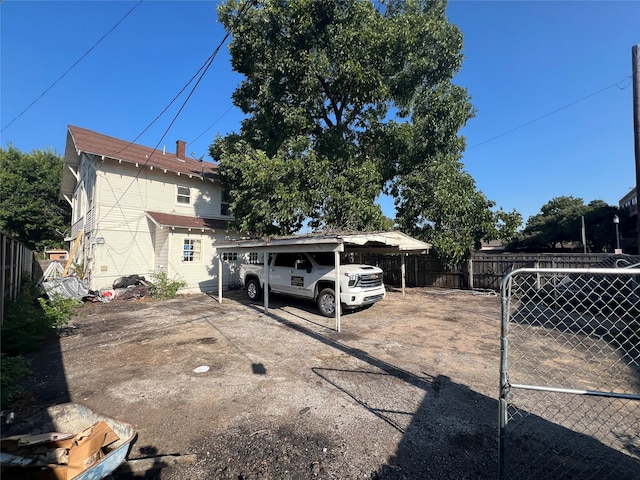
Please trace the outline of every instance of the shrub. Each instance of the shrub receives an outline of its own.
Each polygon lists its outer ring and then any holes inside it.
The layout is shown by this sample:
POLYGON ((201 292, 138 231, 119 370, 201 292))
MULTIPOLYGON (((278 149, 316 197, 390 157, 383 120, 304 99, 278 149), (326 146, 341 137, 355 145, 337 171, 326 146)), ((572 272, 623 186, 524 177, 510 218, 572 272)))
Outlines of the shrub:
POLYGON ((169 279, 166 272, 159 272, 159 273, 151 275, 151 282, 149 286, 149 290, 152 296, 162 299, 171 299, 175 297, 179 289, 187 285, 186 281, 174 279, 169 279))
POLYGON ((15 302, 8 302, 5 304, 4 321, 1 328, 1 351, 6 354, 13 355, 28 353, 34 350, 41 345, 46 335, 50 330, 48 319, 28 288, 25 288, 15 302))
POLYGON ((28 362, 23 356, 9 356, 0 352, 0 408, 6 408, 13 399, 24 392, 24 388, 20 385, 20 381, 25 377, 32 373, 28 366, 28 362))
POLYGON ((67 325, 70 319, 75 313, 75 308, 83 304, 81 301, 76 299, 66 298, 59 295, 53 295, 48 301, 43 298, 38 298, 38 301, 43 311, 49 326, 59 330, 67 325))

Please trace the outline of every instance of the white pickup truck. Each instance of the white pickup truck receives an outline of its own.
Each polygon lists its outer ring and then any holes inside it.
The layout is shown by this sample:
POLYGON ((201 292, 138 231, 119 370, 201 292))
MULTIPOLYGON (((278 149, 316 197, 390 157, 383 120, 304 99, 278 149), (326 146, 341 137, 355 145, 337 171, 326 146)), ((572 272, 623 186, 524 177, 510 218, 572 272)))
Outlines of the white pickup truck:
MULTIPOLYGON (((315 300, 319 310, 324 316, 331 317, 335 316, 335 282, 334 253, 324 252, 312 253, 271 253, 268 268, 268 287, 270 292, 315 300)), ((382 269, 374 266, 357 264, 340 264, 340 299, 343 309, 356 309, 370 306, 385 297, 382 269)), ((261 297, 264 284, 263 272, 265 267, 261 264, 241 264, 240 269, 240 280, 246 289, 248 297, 255 301, 261 297)))

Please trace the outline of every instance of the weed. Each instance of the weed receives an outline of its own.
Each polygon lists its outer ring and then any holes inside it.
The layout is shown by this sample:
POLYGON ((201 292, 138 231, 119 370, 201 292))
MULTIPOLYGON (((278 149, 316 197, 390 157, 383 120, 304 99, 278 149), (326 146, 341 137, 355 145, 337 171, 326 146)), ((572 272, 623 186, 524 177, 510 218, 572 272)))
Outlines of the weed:
POLYGON ((185 281, 175 279, 169 279, 166 272, 159 272, 159 273, 151 275, 152 279, 149 289, 152 296, 162 299, 171 299, 175 297, 179 289, 187 285, 185 281))
POLYGON ((75 308, 80 305, 82 305, 82 302, 78 300, 63 297, 59 295, 53 295, 48 301, 43 298, 38 298, 38 301, 46 318, 48 326, 55 328, 58 331, 67 325, 70 319, 75 313, 75 308))
POLYGON ((9 356, 0 352, 0 407, 4 409, 16 397, 25 392, 21 384, 21 380, 32 373, 28 367, 29 363, 23 356, 9 356))

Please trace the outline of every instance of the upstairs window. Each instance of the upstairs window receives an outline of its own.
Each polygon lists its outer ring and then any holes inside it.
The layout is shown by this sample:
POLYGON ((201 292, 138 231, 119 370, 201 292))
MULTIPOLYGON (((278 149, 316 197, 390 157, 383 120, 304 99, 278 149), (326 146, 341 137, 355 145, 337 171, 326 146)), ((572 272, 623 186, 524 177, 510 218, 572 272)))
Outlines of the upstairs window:
POLYGON ((177 203, 186 205, 190 204, 190 188, 188 187, 181 186, 177 186, 177 203))
POLYGON ((229 205, 230 201, 230 197, 227 191, 223 189, 221 197, 221 214, 222 216, 226 216, 230 215, 229 205))
POLYGON ((201 241, 198 239, 184 239, 183 248, 183 261, 188 262, 199 262, 201 259, 201 241))

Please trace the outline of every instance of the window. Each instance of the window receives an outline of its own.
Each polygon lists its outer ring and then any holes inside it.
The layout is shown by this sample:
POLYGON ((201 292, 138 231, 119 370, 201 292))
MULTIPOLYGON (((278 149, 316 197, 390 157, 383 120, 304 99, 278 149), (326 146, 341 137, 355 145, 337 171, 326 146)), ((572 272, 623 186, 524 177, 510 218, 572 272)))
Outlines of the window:
POLYGON ((257 264, 262 262, 259 262, 258 253, 256 252, 250 252, 249 255, 249 263, 252 264, 257 264))
POLYGON ((230 197, 227 191, 223 189, 221 196, 221 215, 227 216, 230 215, 229 205, 230 201, 230 197))
POLYGON ((197 239, 185 239, 183 246, 183 261, 188 262, 197 262, 201 260, 201 241, 197 239))
POLYGON ((222 257, 223 260, 226 261, 237 261, 237 253, 235 252, 223 252, 222 257))
POLYGON ((300 254, 294 253, 279 253, 276 258, 274 266, 294 268, 296 264, 296 260, 306 258, 300 254))
POLYGON ((177 203, 189 205, 187 204, 190 204, 190 188, 188 187, 181 186, 177 186, 177 203))

